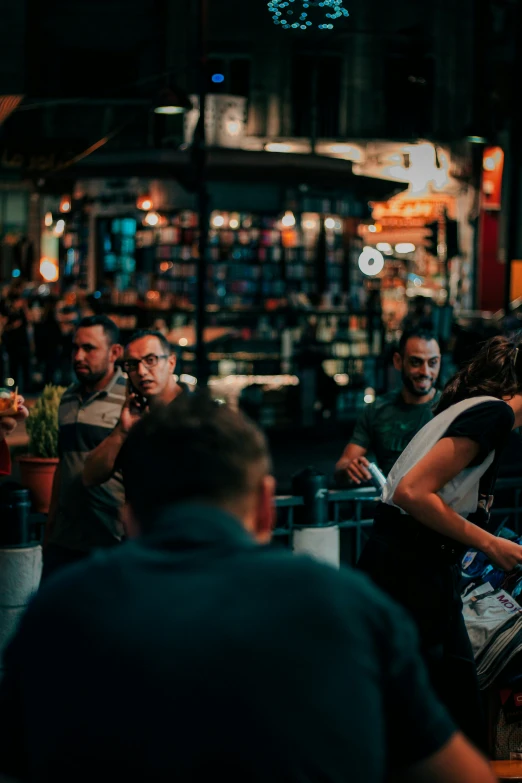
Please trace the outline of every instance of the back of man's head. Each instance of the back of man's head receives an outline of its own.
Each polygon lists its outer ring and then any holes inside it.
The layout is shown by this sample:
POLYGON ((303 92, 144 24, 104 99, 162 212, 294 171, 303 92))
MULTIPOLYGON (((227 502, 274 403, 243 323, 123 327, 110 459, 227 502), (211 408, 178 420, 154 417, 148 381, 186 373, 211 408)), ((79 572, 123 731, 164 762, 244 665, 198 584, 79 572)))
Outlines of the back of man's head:
POLYGON ((273 481, 270 475, 270 458, 265 437, 258 427, 243 414, 226 405, 218 404, 204 391, 191 394, 182 394, 167 406, 162 406, 150 412, 133 427, 126 442, 123 459, 123 472, 127 504, 140 531, 145 533, 153 530, 159 514, 170 505, 181 502, 199 502, 223 507, 238 516, 253 533, 259 533, 259 524, 271 526, 273 481))

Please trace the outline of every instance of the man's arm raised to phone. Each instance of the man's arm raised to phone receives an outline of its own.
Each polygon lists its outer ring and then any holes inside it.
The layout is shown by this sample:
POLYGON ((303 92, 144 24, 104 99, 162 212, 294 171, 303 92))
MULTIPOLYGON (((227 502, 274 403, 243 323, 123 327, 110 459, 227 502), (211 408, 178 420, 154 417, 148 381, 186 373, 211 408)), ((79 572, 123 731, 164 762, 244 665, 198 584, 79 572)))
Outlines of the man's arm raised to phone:
POLYGON ((127 432, 122 426, 120 421, 111 434, 96 447, 87 457, 84 467, 82 479, 84 486, 88 487, 97 486, 104 483, 110 479, 114 472, 116 463, 118 456, 127 436, 127 432))
POLYGON ((134 405, 134 394, 129 393, 121 412, 120 420, 110 435, 104 440, 87 456, 82 478, 85 487, 97 486, 104 483, 110 479, 114 472, 118 456, 130 430, 141 417, 141 412, 134 405))

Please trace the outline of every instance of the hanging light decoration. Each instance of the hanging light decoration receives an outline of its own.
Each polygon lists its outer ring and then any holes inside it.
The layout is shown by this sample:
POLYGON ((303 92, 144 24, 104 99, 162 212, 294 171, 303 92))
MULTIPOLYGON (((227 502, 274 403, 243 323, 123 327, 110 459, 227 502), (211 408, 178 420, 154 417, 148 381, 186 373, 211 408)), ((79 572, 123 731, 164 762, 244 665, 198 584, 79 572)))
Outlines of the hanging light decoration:
POLYGON ((65 195, 61 197, 59 208, 60 212, 65 213, 70 212, 71 210, 71 198, 69 195, 65 195))
POLYGON ((141 194, 143 195, 138 196, 136 204, 137 208, 141 210, 147 211, 151 211, 153 208, 153 202, 150 196, 146 194, 141 194))
POLYGON ((315 26, 319 29, 330 30, 334 27, 333 23, 343 17, 348 17, 350 12, 343 6, 344 0, 268 0, 268 9, 275 24, 279 25, 284 29, 298 29, 305 30, 314 26, 310 16, 311 9, 321 9, 315 26))

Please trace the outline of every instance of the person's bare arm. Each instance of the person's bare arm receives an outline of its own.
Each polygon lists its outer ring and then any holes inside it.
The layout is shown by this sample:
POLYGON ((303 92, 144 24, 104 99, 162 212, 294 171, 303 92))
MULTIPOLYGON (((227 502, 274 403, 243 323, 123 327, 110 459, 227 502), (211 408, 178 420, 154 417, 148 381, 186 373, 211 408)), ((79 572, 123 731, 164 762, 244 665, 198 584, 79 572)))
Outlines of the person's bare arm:
POLYGON ((438 783, 494 783, 497 779, 493 773, 487 761, 466 739, 461 733, 456 733, 441 750, 428 759, 416 765, 395 779, 396 783, 438 783))
POLYGON ((360 483, 371 479, 371 475, 366 469, 369 463, 365 456, 368 450, 365 448, 354 443, 349 443, 346 447, 341 457, 336 465, 335 478, 338 484, 342 486, 353 483, 359 485, 360 483))
POLYGON ((104 440, 88 455, 86 459, 82 478, 83 484, 87 487, 97 486, 104 483, 110 479, 114 472, 117 459, 121 449, 127 437, 127 433, 119 423, 108 437, 104 440))
POLYGON ((95 448, 86 458, 82 479, 84 486, 88 487, 97 486, 104 483, 110 479, 114 472, 117 458, 130 430, 140 418, 145 409, 136 404, 136 394, 128 387, 126 401, 121 411, 120 420, 112 433, 95 448))
POLYGON ((472 462, 479 452, 479 445, 467 437, 447 437, 441 439, 401 480, 394 493, 393 502, 407 513, 426 526, 466 546, 479 549, 503 569, 512 570, 517 564, 522 562, 522 547, 510 541, 494 536, 468 521, 448 506, 436 493, 472 462))

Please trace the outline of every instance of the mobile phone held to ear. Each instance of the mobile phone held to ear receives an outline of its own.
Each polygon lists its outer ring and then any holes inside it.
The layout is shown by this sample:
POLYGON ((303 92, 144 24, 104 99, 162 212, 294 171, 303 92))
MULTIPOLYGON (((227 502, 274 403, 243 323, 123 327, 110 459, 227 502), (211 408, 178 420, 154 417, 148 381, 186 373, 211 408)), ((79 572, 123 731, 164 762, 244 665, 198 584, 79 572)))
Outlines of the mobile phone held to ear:
POLYGON ((138 412, 143 412, 147 409, 148 403, 145 397, 141 394, 139 392, 132 383, 128 380, 128 392, 133 395, 132 405, 138 412))

